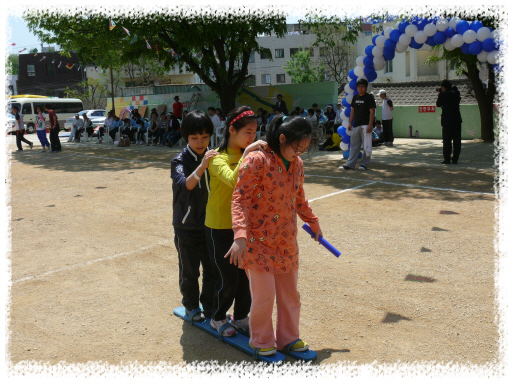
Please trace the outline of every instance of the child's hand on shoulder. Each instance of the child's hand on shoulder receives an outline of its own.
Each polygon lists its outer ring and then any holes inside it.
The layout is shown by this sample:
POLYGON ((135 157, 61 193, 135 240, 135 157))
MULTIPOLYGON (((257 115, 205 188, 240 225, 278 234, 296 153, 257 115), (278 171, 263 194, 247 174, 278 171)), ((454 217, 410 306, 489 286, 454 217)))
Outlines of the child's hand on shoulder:
POLYGON ((263 151, 267 149, 268 147, 268 143, 262 140, 258 140, 247 147, 244 152, 243 157, 247 156, 247 154, 253 151, 261 150, 263 151))
POLYGON ((209 166, 210 159, 220 154, 215 150, 210 150, 206 152, 201 163, 201 166, 203 170, 206 170, 209 166))

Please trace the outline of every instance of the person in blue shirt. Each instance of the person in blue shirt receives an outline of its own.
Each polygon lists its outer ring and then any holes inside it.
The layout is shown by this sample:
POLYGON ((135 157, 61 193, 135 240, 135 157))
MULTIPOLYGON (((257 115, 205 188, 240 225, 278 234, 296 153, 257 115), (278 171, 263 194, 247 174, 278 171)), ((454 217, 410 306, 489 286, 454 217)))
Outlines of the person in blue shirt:
POLYGON ((109 133, 109 134, 113 141, 115 141, 115 136, 118 131, 123 128, 123 122, 124 121, 120 120, 118 116, 113 116, 114 123, 113 121, 112 126, 112 128, 109 133))

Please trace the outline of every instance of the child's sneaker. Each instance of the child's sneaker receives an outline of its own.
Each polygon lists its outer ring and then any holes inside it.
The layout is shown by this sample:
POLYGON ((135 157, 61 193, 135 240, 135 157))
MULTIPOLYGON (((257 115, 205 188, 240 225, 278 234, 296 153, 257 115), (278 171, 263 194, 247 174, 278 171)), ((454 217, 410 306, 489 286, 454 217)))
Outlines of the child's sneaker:
MULTIPOLYGON (((258 354, 262 356, 266 356, 273 355, 276 353, 276 348, 260 348, 258 354)), ((249 345, 253 350, 257 349, 249 343, 249 345)))
POLYGON ((298 340, 290 349, 290 350, 296 352, 300 352, 308 350, 309 348, 308 344, 302 340, 298 340))
POLYGON ((235 320, 233 314, 230 318, 230 322, 237 330, 241 330, 244 333, 249 334, 249 317, 239 320, 235 320))
MULTIPOLYGON (((195 322, 201 322, 205 320, 205 318, 202 312, 198 312, 192 317, 192 321, 195 322)), ((192 312, 186 309, 186 312, 189 317, 192 312)))
MULTIPOLYGON (((210 322, 210 324, 215 330, 219 331, 221 327, 225 324, 229 323, 230 322, 226 319, 220 320, 221 321, 216 321, 212 318, 210 322)), ((226 337, 228 337, 236 335, 236 329, 232 326, 230 326, 225 329, 224 330, 221 336, 226 337)))

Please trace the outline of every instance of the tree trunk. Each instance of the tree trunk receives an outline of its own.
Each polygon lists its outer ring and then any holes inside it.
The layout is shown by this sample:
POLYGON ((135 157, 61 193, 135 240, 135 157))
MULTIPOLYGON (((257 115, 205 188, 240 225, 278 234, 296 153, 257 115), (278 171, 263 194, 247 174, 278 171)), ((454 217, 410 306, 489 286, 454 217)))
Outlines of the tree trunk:
POLYGON ((220 84, 218 88, 214 90, 218 94, 221 104, 221 109, 224 115, 227 115, 231 110, 235 108, 236 97, 238 89, 237 89, 232 85, 224 84, 220 84))

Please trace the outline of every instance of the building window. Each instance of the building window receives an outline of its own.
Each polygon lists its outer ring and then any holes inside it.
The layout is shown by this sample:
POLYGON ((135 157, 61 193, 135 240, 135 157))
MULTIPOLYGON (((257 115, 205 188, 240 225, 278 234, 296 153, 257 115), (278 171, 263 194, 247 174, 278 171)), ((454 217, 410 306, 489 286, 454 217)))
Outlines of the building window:
POLYGON ((279 83, 285 83, 285 74, 277 74, 276 77, 276 82, 279 83))
POLYGON ((255 62, 254 51, 251 51, 250 54, 249 59, 249 63, 253 63, 255 62))
POLYGON ((270 84, 270 74, 265 74, 261 76, 261 80, 262 84, 270 84))
POLYGON ((32 107, 31 103, 27 103, 23 104, 22 110, 21 112, 23 115, 32 114, 32 107))
POLYGON ((28 76, 35 76, 35 65, 27 65, 27 70, 28 76))
POLYGON ((299 50, 298 48, 290 48, 290 57, 291 57, 296 54, 299 50))
POLYGON ((269 59, 272 57, 270 57, 271 55, 269 53, 265 52, 261 52, 260 55, 260 59, 263 60, 269 59))
POLYGON ((46 63, 45 66, 46 75, 48 76, 52 76, 55 75, 55 68, 53 63, 46 63))
POLYGON ((278 58, 284 58, 284 49, 276 49, 275 52, 275 57, 278 58))
POLYGON ((385 73, 392 73, 393 71, 393 60, 387 60, 385 63, 385 73))

